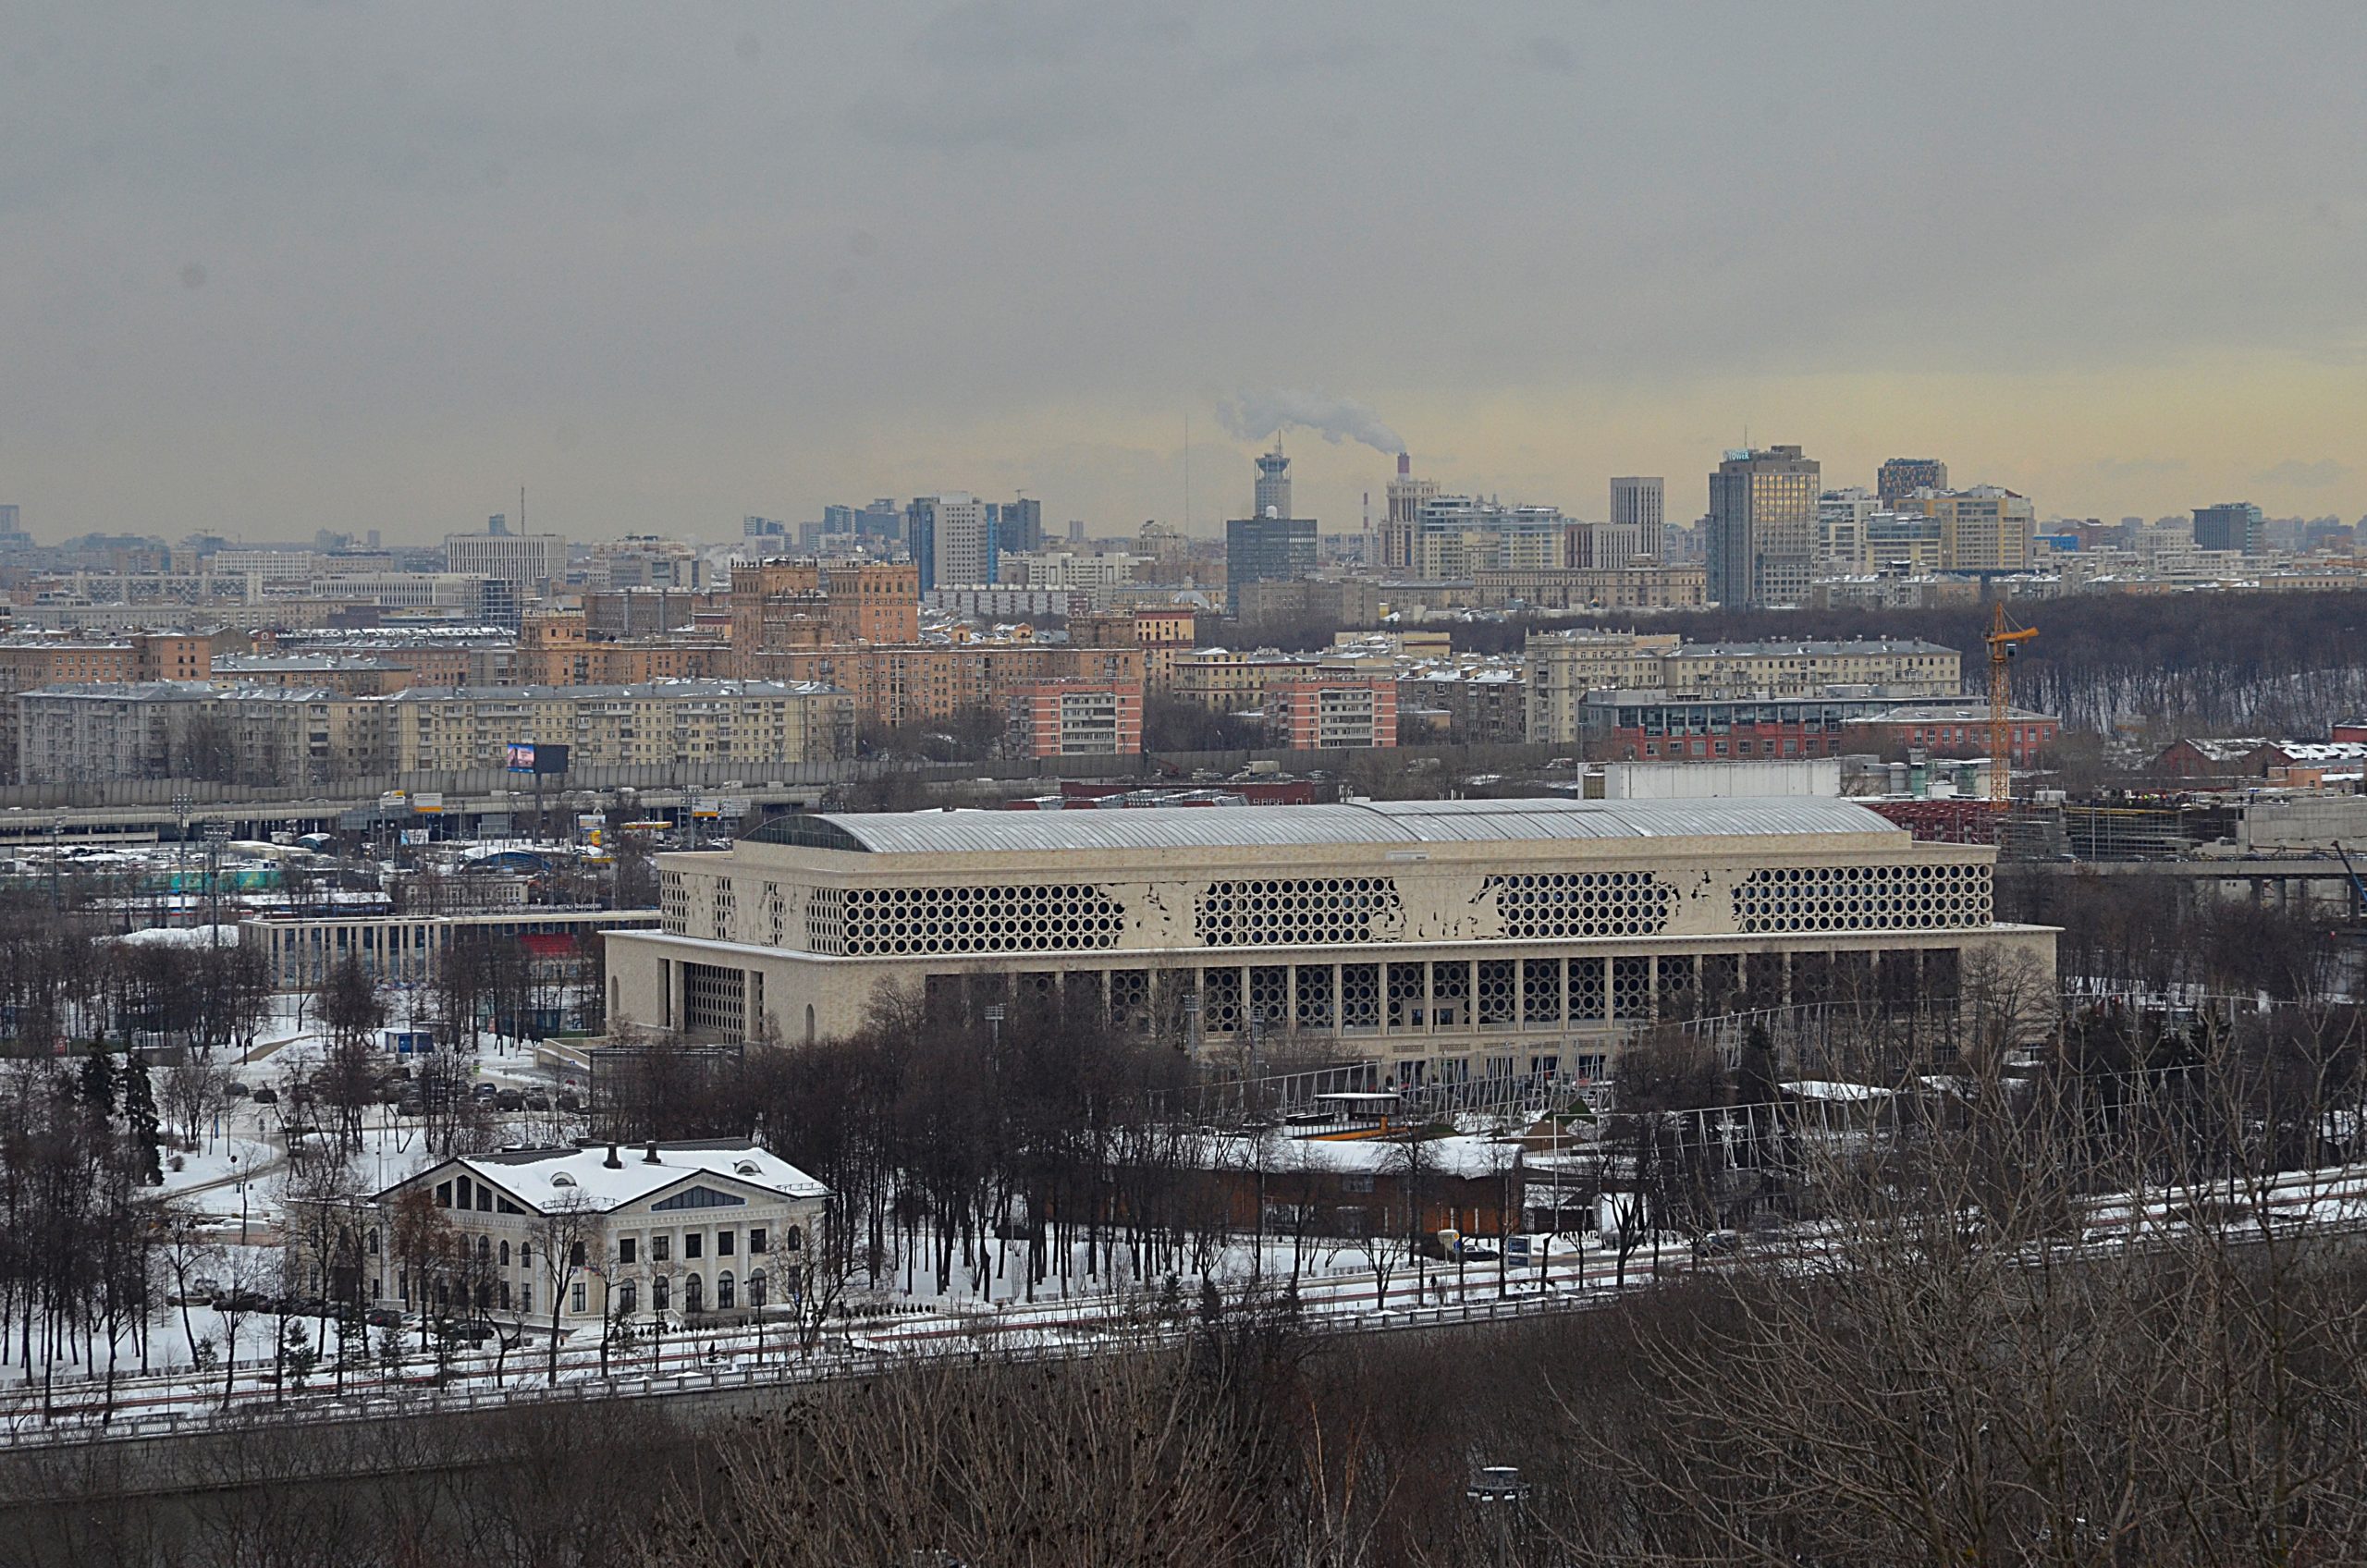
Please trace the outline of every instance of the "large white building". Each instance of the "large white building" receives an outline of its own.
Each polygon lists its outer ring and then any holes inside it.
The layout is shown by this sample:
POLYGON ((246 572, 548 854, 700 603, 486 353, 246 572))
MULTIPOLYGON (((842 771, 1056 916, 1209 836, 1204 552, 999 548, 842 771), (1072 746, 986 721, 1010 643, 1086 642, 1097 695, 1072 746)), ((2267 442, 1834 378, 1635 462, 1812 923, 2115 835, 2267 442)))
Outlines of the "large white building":
POLYGON ((722 853, 660 856, 662 928, 609 937, 610 1020, 694 1038, 819 1038, 853 1031, 881 985, 903 987, 944 1010, 1049 996, 1106 1009, 1113 1023, 1199 1047, 1243 1041, 1252 1029, 1325 1039, 1386 1060, 1404 1081, 1555 1070, 1650 1018, 1847 996, 1947 1007, 1975 961, 2014 962, 2052 981, 2054 931, 1993 922, 1991 888, 1994 848, 1921 842, 1872 812, 1837 800, 1578 801, 1553 799, 1045 814, 973 812, 784 816, 722 853))
POLYGON ((549 1321, 556 1292, 562 1330, 614 1314, 693 1322, 711 1315, 742 1312, 791 1299, 824 1222, 827 1190, 816 1180, 747 1139, 510 1150, 447 1159, 376 1194, 358 1248, 362 1292, 371 1301, 549 1321), (398 1207, 421 1193, 440 1224, 433 1251, 407 1247, 398 1207))
POLYGON ((495 518, 484 534, 446 534, 444 542, 448 570, 499 579, 535 592, 566 570, 570 541, 557 533, 509 533, 502 518, 495 518))

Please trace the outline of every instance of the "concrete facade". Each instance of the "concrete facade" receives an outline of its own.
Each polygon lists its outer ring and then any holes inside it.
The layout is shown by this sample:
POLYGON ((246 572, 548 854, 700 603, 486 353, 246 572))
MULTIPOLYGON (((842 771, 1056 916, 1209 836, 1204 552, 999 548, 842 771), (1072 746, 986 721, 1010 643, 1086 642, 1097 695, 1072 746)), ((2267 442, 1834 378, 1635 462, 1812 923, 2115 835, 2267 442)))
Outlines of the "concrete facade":
POLYGON ((908 988, 948 1009, 1056 994, 1090 997, 1118 1023, 1196 1049, 1244 1045, 1254 1029, 1320 1037, 1385 1059, 1406 1082, 1496 1071, 1558 1070, 1574 1053, 1653 1018, 1857 995, 1946 1006, 1976 962, 2017 963, 2052 984, 2054 931, 1993 921, 1993 847, 1924 843, 1864 809, 1836 800, 1657 802, 1487 801, 1151 811, 806 816, 777 819, 725 854, 660 856, 662 928, 608 938, 611 1021, 697 1038, 823 1038, 853 1031, 881 985, 908 988))

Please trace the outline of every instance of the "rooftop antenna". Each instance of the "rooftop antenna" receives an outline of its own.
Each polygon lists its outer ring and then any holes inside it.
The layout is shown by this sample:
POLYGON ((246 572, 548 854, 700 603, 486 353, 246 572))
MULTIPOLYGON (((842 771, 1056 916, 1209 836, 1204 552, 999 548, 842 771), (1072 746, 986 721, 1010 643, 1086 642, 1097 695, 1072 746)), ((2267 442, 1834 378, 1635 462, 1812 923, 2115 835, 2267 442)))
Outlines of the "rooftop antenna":
POLYGON ((520 532, 521 535, 527 533, 526 508, 526 486, 521 483, 519 513, 520 532))
POLYGON ((1191 533, 1192 517, 1191 505, 1191 423, 1187 406, 1184 418, 1184 533, 1188 538, 1191 533))

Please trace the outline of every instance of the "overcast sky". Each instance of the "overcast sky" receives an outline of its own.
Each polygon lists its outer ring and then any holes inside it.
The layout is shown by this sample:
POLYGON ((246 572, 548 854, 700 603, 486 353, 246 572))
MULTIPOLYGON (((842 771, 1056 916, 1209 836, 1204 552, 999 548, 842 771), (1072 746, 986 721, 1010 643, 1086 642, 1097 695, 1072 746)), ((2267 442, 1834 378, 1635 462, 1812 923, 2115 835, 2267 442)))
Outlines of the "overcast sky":
MULTIPOLYGON (((529 498, 529 521, 590 539, 641 530, 727 538, 749 511, 800 521, 828 502, 941 489, 1040 496, 1047 516, 1114 531, 1185 514, 1206 531, 1247 505, 1251 423, 1342 403, 1445 484, 1601 516, 1608 475, 1666 473, 1672 518, 1698 515, 1721 447, 1793 441, 1823 461, 1827 484, 1868 483, 1884 455, 1938 455, 1957 481, 2010 484, 2050 515, 2153 515, 2246 496, 2276 515, 2367 512, 2367 5, 2005 3, 1442 4, 1436 0, 872 0, 756 4, 735 0, 0 0, 0 493, 44 541, 92 528, 294 537, 326 525, 426 540, 529 498)), ((1347 527, 1392 466, 1379 450, 1291 433, 1299 511, 1347 527)))

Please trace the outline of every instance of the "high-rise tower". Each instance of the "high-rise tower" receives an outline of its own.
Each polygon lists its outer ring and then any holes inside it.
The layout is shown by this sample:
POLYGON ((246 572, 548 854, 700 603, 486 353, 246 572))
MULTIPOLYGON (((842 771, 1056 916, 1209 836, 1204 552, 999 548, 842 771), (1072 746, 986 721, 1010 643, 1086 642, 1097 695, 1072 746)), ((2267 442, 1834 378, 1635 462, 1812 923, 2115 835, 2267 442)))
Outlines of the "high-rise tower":
POLYGON ((1877 493, 1883 510, 1895 510, 1919 488, 1944 492, 1948 487, 1946 464, 1939 459, 1924 458, 1895 458, 1883 461, 1878 472, 1877 493))
POLYGON ((1660 476, 1612 477, 1610 522, 1613 529, 1634 528, 1637 532, 1637 555, 1657 560, 1662 556, 1663 525, 1664 481, 1660 476))
POLYGON ((1710 509, 1707 517, 1708 594, 1727 607, 1804 605, 1817 551, 1821 464, 1804 457, 1798 446, 1776 446, 1766 448, 1729 451, 1710 481, 1710 509))
POLYGON ((1277 433, 1273 449, 1256 458, 1257 474, 1251 517, 1256 518, 1273 517, 1289 518, 1292 514, 1289 460, 1282 453, 1281 438, 1277 433))
POLYGON ((1380 567, 1392 570, 1407 570, 1413 566, 1423 506, 1439 496, 1439 481, 1415 478, 1410 473, 1410 456, 1403 451, 1397 455, 1395 474, 1386 486, 1386 514, 1380 545, 1380 567))

